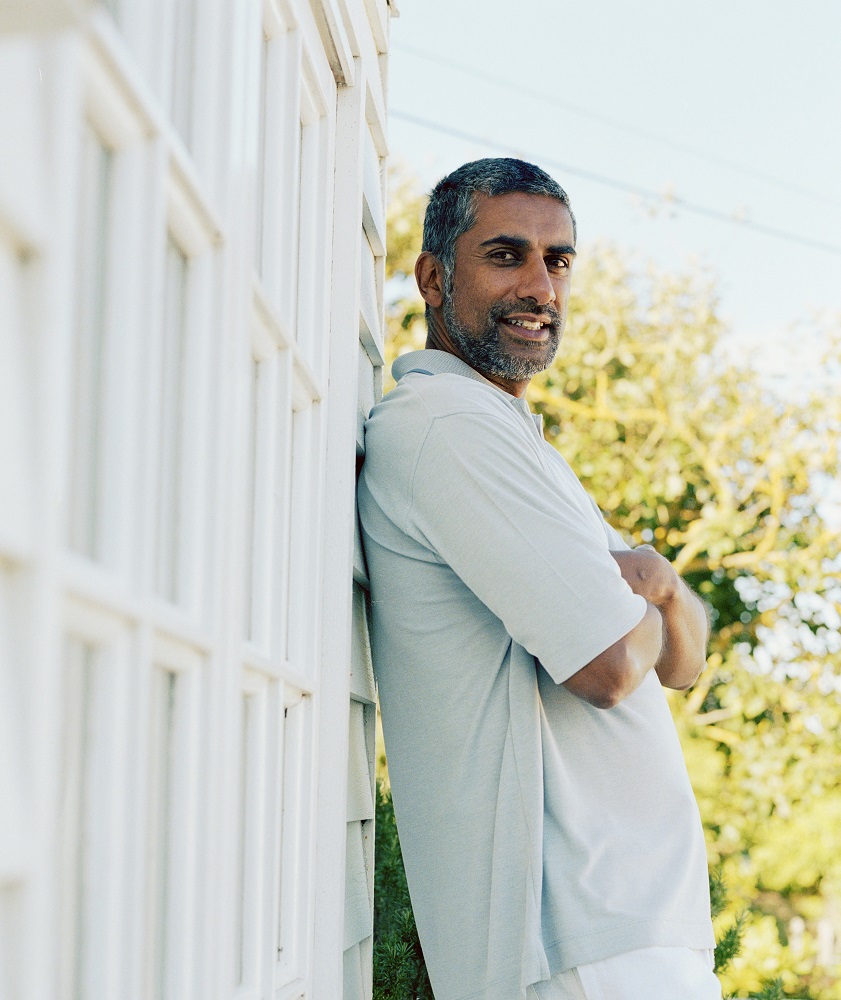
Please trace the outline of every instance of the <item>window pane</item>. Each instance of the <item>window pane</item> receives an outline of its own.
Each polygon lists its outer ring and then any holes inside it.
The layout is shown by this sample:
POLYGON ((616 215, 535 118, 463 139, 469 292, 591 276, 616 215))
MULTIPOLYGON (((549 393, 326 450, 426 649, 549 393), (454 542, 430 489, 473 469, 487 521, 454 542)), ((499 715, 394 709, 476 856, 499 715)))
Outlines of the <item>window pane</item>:
POLYGON ((316 247, 323 245, 323 240, 315 230, 318 197, 322 193, 320 188, 319 135, 319 119, 314 124, 302 125, 300 136, 301 151, 300 164, 298 221, 298 274, 296 335, 306 351, 315 336, 313 329, 315 297, 318 280, 315 255, 316 247))
POLYGON ((247 476, 246 521, 244 536, 245 552, 244 623, 245 638, 254 640, 256 631, 255 624, 255 547, 257 543, 257 501, 256 497, 258 474, 261 398, 261 363, 252 359, 251 384, 251 404, 247 476))
POLYGON ((293 413, 292 426, 291 486, 288 546, 289 552, 287 639, 287 658, 297 672, 310 675, 317 669, 314 660, 314 624, 317 602, 312 565, 318 557, 315 528, 320 516, 320 494, 318 483, 321 409, 315 402, 293 413))
POLYGON ((25 891, 20 884, 13 883, 0 887, 0 997, 14 997, 23 995, 26 946, 25 924, 23 919, 25 891))
POLYGON ((181 249, 170 239, 167 243, 164 311, 160 379, 160 426, 156 574, 156 589, 161 596, 173 601, 179 598, 182 514, 181 485, 184 427, 183 402, 184 394, 188 276, 189 263, 181 249))
POLYGON ((101 524, 102 444, 104 389, 105 316, 107 269, 108 216, 113 157, 91 129, 87 128, 84 135, 81 161, 77 244, 75 341, 69 541, 70 547, 93 558, 99 557, 99 540, 101 524))
POLYGON ((238 982, 241 986, 245 982, 246 970, 246 926, 245 915, 247 887, 246 871, 248 803, 248 766, 251 762, 249 758, 249 740, 251 725, 253 696, 245 695, 242 699, 241 726, 240 768, 239 839, 238 875, 239 886, 237 924, 238 982))
POLYGON ((63 836, 63 860, 62 871, 64 882, 62 913, 64 957, 64 984, 69 996, 76 1000, 84 1000, 89 985, 86 965, 90 951, 88 918, 92 869, 95 859, 91 857, 89 828, 92 794, 90 764, 92 752, 95 648, 77 639, 67 641, 65 658, 64 724, 62 794, 59 825, 63 836))
POLYGON ((307 665, 303 663, 308 600, 310 596, 306 583, 311 579, 311 570, 307 563, 309 554, 310 496, 309 485, 312 406, 303 410, 294 412, 292 420, 292 458, 288 548, 289 556, 288 568, 287 637, 286 657, 300 671, 307 670, 307 665))
POLYGON ((0 234, 0 314, 3 318, 0 328, 0 467, 7 474, 0 476, 0 510, 4 511, 0 525, 0 547, 10 542, 17 547, 31 542, 32 516, 32 446, 34 394, 31 387, 32 372, 28 364, 31 339, 27 313, 27 265, 17 247, 8 242, 0 234))
POLYGON ((263 235, 265 223, 265 185, 267 149, 269 66, 271 47, 270 41, 264 34, 262 41, 261 61, 260 102, 258 124, 259 133, 258 138, 255 219, 255 259, 257 272, 263 274, 263 235))
POLYGON ((262 913, 266 888, 265 858, 266 758, 267 751, 266 700, 265 688, 242 695, 242 732, 240 786, 240 880, 238 904, 238 926, 239 984, 254 988, 260 979, 261 959, 268 942, 260 932, 264 925, 262 913))
POLYGON ((170 107, 173 124, 188 146, 191 142, 192 94, 195 65, 196 13, 195 0, 179 0, 174 6, 174 36, 172 48, 170 107))
POLYGON ((278 931, 278 987, 299 976, 305 965, 305 930, 308 920, 308 891, 311 854, 309 812, 312 800, 312 727, 310 698, 304 697, 285 709, 283 732, 283 777, 278 931))
POLYGON ((151 908, 152 928, 152 958, 151 981, 155 1000, 168 1000, 168 966, 171 958, 168 953, 169 923, 171 907, 172 815, 173 765, 176 718, 177 676, 174 672, 156 669, 154 673, 154 745, 156 752, 153 782, 151 856, 153 860, 151 871, 152 904, 151 908))

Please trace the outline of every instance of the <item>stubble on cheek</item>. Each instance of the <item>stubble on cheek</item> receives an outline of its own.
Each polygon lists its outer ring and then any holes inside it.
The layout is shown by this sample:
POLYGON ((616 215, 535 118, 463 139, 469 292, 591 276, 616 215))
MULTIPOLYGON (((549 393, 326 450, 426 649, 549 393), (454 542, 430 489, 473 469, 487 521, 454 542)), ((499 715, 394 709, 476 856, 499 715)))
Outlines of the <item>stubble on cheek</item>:
POLYGON ((546 342, 530 344, 526 338, 520 341, 523 353, 513 352, 500 328, 500 322, 505 316, 518 311, 534 311, 534 306, 512 308, 499 305, 493 307, 488 313, 484 329, 476 334, 458 322, 450 287, 443 300, 443 314, 449 335, 471 366, 481 373, 513 380, 528 379, 549 367, 554 359, 560 341, 561 329, 559 320, 550 327, 546 342))

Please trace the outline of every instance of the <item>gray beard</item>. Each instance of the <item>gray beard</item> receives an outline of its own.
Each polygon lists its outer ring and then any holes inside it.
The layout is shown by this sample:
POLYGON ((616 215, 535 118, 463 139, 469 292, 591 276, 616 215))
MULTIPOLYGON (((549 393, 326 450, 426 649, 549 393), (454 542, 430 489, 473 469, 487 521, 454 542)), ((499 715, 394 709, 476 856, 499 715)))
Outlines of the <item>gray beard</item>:
POLYGON ((501 342, 498 324, 505 316, 518 311, 534 311, 534 305, 525 310, 496 306, 491 309, 485 331, 479 336, 472 334, 456 321, 451 289, 446 289, 443 298, 442 309, 446 327, 452 341, 459 349, 469 365, 482 374, 488 374, 514 381, 526 380, 549 367, 554 359, 560 340, 560 331, 556 323, 552 325, 548 342, 542 348, 540 355, 533 358, 511 355, 506 352, 501 342))

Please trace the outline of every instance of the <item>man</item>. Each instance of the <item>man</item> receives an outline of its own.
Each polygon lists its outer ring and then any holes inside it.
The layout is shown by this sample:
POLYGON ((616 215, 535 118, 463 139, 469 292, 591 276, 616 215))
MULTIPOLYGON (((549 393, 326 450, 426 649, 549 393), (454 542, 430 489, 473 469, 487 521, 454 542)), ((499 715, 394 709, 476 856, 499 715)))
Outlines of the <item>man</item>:
POLYGON ((665 560, 648 547, 631 550, 601 516, 562 457, 547 444, 523 397, 530 378, 552 362, 563 331, 575 256, 576 228, 565 192, 541 169, 514 159, 487 159, 465 165, 438 183, 428 205, 416 278, 427 307, 428 349, 399 357, 392 368, 399 385, 374 409, 366 426, 366 459, 360 479, 359 506, 372 589, 372 639, 394 803, 416 922, 436 1000, 719 1000, 721 993, 710 965, 713 945, 703 831, 662 687, 687 688, 703 666, 707 631, 706 611, 665 560))

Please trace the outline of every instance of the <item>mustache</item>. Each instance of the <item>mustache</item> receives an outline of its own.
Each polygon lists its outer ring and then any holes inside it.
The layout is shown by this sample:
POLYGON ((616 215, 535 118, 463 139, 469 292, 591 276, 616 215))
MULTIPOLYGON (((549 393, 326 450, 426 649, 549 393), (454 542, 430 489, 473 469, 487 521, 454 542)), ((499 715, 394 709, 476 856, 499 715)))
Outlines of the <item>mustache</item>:
POLYGON ((547 318, 552 328, 556 328, 560 321, 560 316, 556 308, 552 304, 539 305, 535 299, 527 298, 511 303, 500 303, 493 306, 490 311, 490 318, 494 321, 499 321, 511 315, 521 313, 528 313, 547 318))

